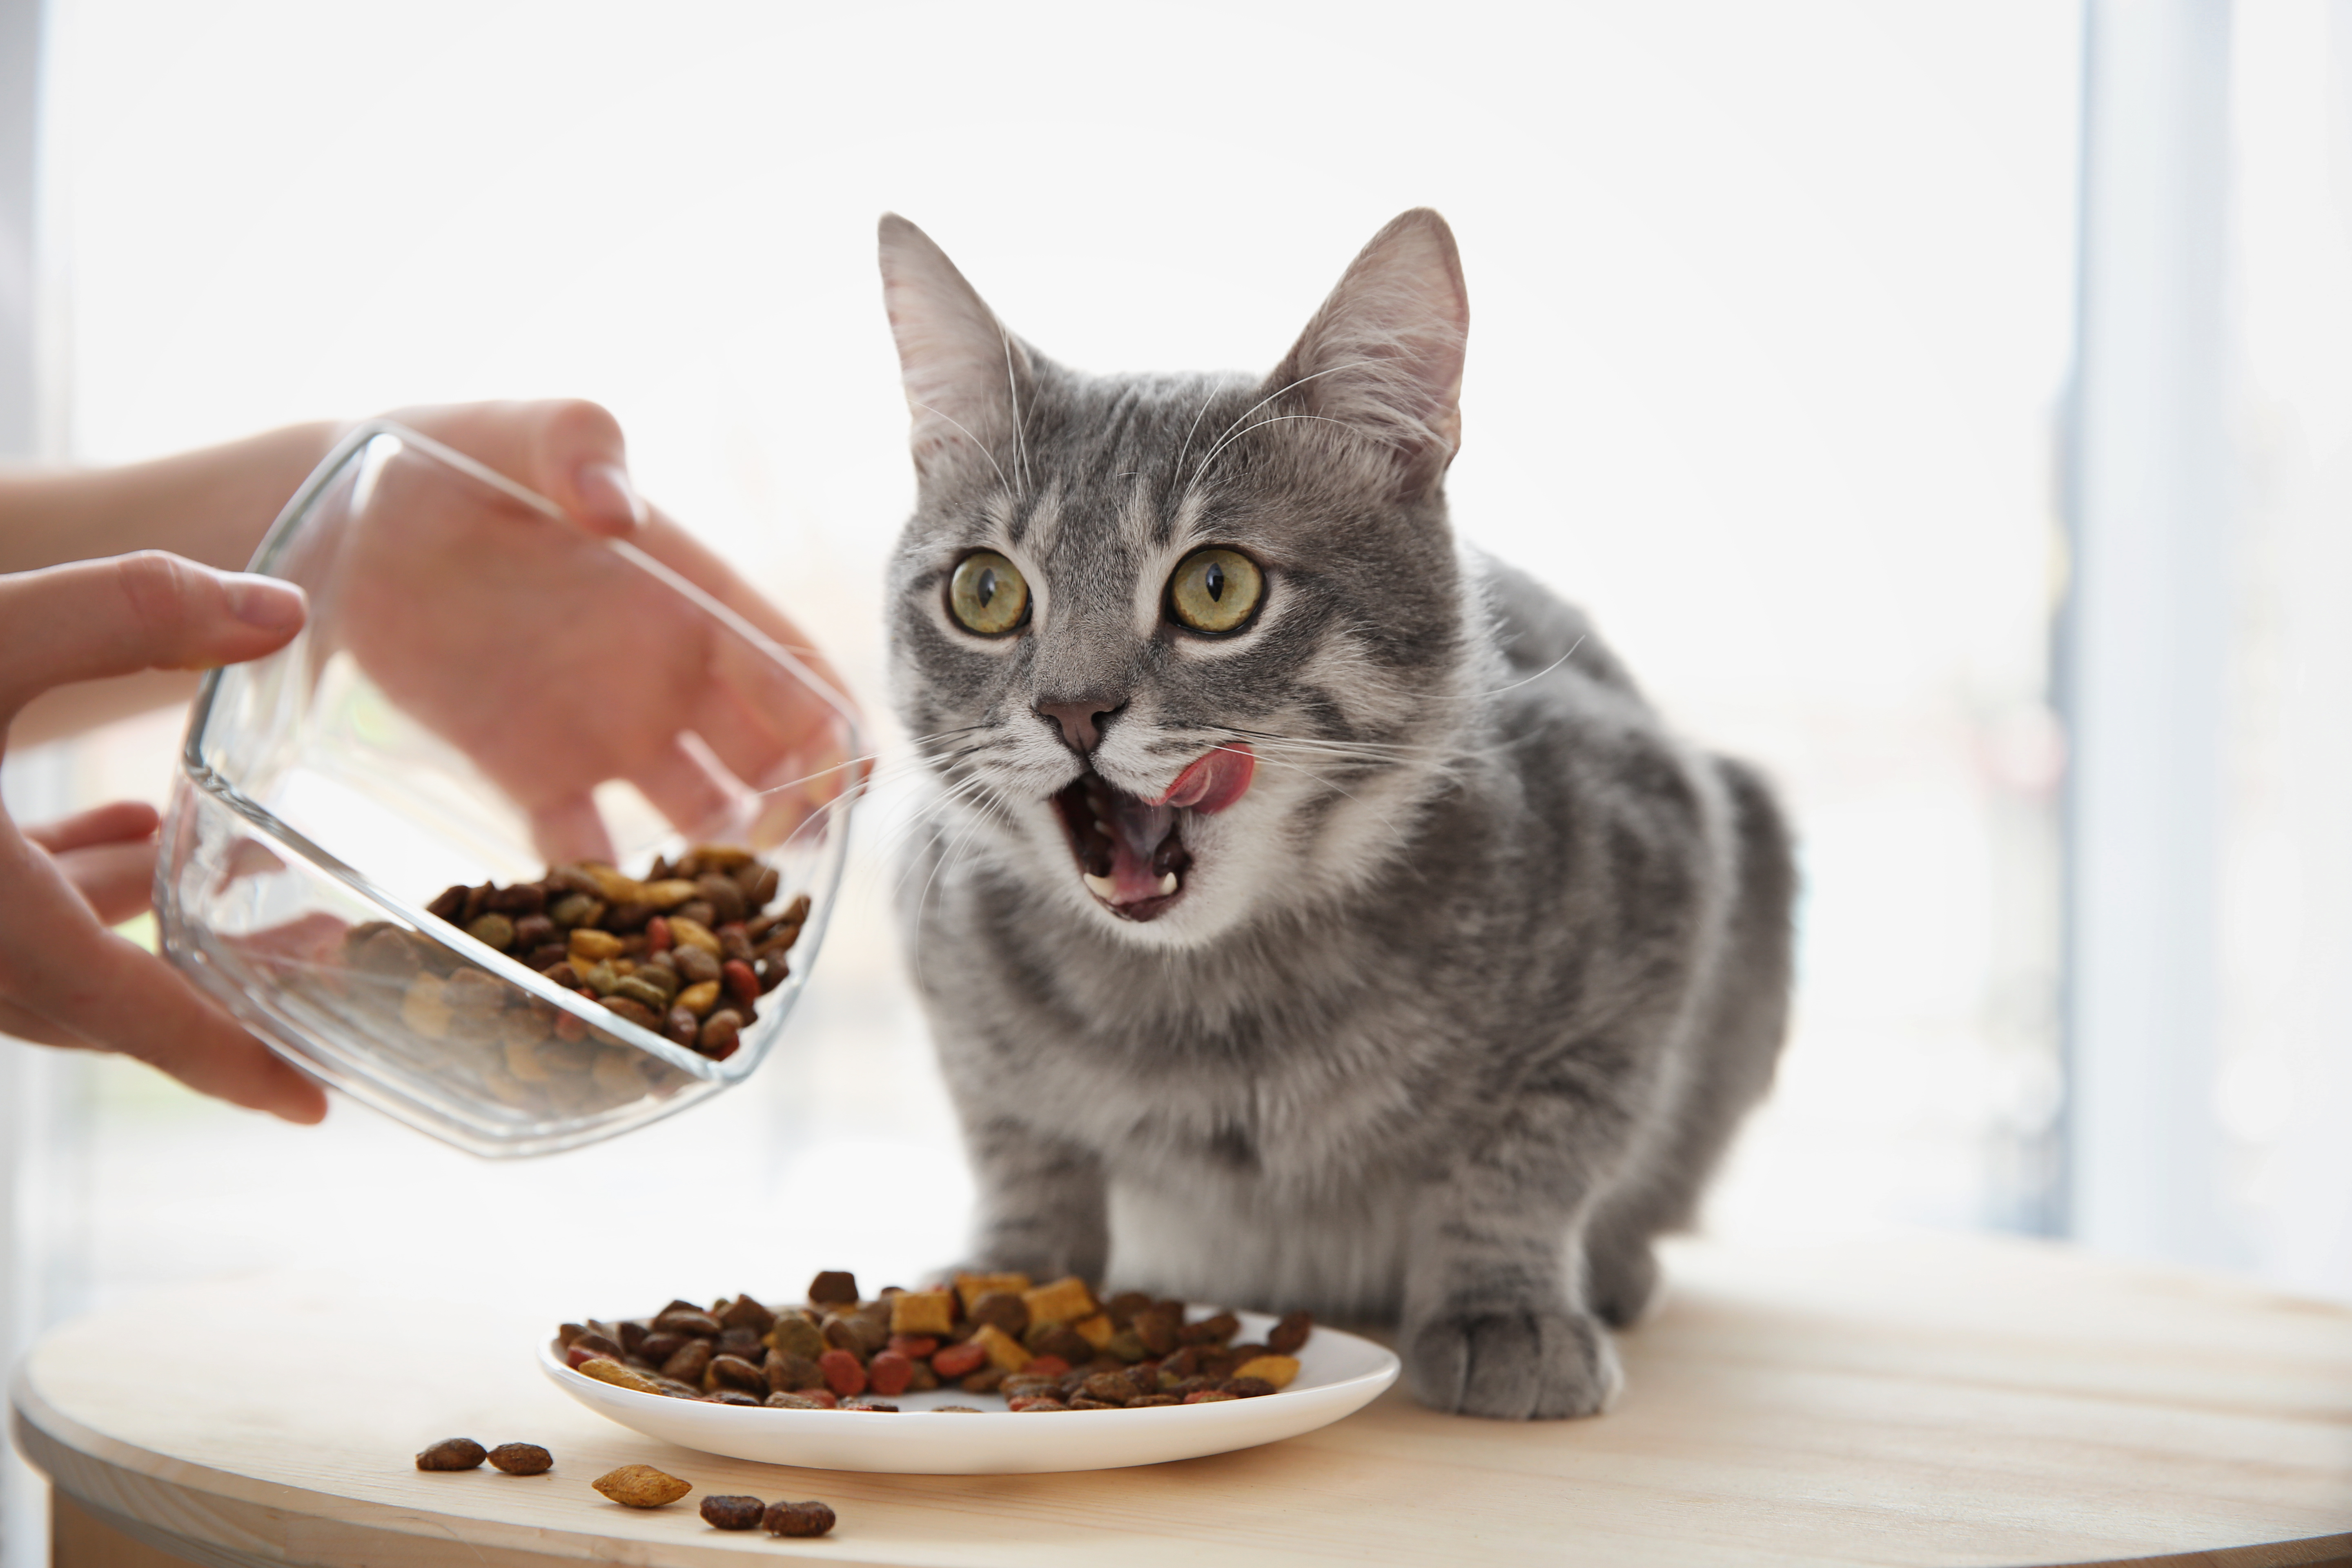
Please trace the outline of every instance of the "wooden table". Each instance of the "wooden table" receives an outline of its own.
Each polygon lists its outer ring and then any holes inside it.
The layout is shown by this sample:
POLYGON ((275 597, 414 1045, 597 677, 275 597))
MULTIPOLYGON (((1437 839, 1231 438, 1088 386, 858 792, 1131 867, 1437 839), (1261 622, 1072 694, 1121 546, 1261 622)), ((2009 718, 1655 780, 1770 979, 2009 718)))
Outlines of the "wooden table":
POLYGON ((312 1280, 212 1285, 62 1327, 30 1356, 13 1389, 16 1442, 58 1488, 60 1564, 86 1568, 163 1561, 152 1547, 206 1564, 732 1564, 750 1558, 830 1563, 1016 1565, 1359 1563, 2051 1563, 2134 1560, 2269 1567, 2352 1560, 2352 1310, 2276 1297, 2233 1282, 2099 1261, 2060 1247, 2005 1239, 1909 1235, 1833 1246, 1746 1251, 1693 1242, 1672 1252, 1668 1304, 1623 1342, 1629 1390, 1614 1413, 1595 1420, 1523 1426, 1433 1415, 1398 1392, 1323 1432, 1260 1449, 1151 1468, 1044 1477, 898 1477, 787 1470, 711 1458, 637 1436, 574 1405, 531 1364, 531 1346, 551 1325, 476 1306, 454 1308, 312 1280), (654 1463, 709 1490, 828 1500, 842 1522, 821 1542, 710 1531, 687 1505, 631 1513, 593 1495, 589 1479, 631 1460, 654 1463), (451 1434, 545 1443, 559 1465, 543 1479, 416 1473, 412 1452, 451 1434))

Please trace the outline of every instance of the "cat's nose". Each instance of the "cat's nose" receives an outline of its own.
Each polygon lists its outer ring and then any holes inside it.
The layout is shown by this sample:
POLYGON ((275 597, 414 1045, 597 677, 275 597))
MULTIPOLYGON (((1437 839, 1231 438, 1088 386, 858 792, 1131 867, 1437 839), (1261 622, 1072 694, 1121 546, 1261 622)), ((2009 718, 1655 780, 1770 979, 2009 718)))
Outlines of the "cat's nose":
POLYGON ((1104 721, 1125 706, 1124 700, 1090 697, 1066 701, 1037 703, 1035 711, 1057 726, 1062 742, 1081 756, 1088 755, 1099 744, 1104 721))

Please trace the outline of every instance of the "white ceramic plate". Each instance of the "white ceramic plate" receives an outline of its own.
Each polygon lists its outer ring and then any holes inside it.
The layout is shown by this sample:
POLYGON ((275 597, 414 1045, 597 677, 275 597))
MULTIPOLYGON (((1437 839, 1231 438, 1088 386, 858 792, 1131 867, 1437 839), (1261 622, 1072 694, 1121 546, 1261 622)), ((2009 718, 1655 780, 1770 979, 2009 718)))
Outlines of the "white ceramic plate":
MULTIPOLYGON (((580 1402, 631 1429, 701 1451, 761 1462, 827 1469, 936 1474, 1023 1473, 1093 1469, 1164 1462, 1243 1448, 1304 1434, 1349 1415, 1385 1390, 1401 1372, 1397 1356, 1366 1339, 1318 1326, 1300 1352, 1301 1373, 1288 1388, 1271 1395, 1198 1405, 1138 1409, 1015 1415, 998 1397, 949 1389, 898 1396, 897 1415, 731 1406, 632 1392, 591 1379, 565 1366, 553 1340, 541 1345, 538 1358, 546 1375, 580 1402), (938 1414, 931 1407, 957 1404, 977 1405, 982 1414, 938 1414)), ((1263 1341, 1275 1319, 1244 1311, 1239 1341, 1263 1341)))

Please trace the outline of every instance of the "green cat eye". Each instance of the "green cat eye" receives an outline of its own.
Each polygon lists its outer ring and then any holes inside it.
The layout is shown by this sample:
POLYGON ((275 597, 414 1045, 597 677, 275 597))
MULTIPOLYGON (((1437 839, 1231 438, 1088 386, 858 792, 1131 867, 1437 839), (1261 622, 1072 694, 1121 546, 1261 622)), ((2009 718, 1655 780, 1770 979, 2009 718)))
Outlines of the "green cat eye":
POLYGON ((1025 620, 1029 606, 1029 591, 1023 574, 1007 558, 992 551, 977 551, 964 558, 956 568, 950 584, 950 606, 957 620, 971 631, 985 636, 1000 636, 1014 630, 1025 620))
POLYGON ((1248 619, 1263 596, 1264 580, 1259 568, 1249 558, 1231 550, 1212 547, 1195 552, 1181 563, 1169 584, 1170 610, 1182 625, 1201 632, 1222 633, 1235 630, 1248 619))

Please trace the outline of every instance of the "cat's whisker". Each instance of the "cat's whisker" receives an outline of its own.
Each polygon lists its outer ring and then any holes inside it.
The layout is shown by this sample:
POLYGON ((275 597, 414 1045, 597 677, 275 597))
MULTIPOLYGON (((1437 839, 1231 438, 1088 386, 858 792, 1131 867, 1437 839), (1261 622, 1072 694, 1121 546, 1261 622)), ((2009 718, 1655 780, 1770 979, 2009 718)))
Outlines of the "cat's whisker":
POLYGON ((1311 414, 1274 415, 1245 426, 1225 437, 1204 457, 1200 471, 1203 473, 1219 454, 1236 440, 1253 431, 1276 423, 1303 420, 1330 423, 1344 428, 1353 428, 1348 422, 1311 414))
MULTIPOLYGON (((1255 760, 1267 765, 1290 769, 1306 776, 1322 786, 1346 797, 1373 816, 1395 837, 1401 846, 1410 847, 1411 839, 1387 815, 1343 786, 1319 775, 1302 764, 1293 762, 1286 762, 1259 755, 1255 760)), ((1229 751, 1233 748, 1219 747, 1214 749, 1229 751)))
POLYGON ((1018 496, 1019 492, 1006 477, 992 451, 964 426, 940 410, 926 404, 916 403, 912 405, 931 414, 961 433, 986 458, 1009 493, 1018 496))
POLYGON ((1016 470, 1021 476, 1022 487, 1020 494, 1024 497, 1028 491, 1030 479, 1024 419, 1013 353, 1012 336, 999 322, 998 327, 1004 355, 1008 396, 1012 407, 1013 426, 1016 442, 1016 470))
POLYGON ((1183 461, 1202 420, 1210 405, 1214 402, 1219 389, 1213 387, 1203 399, 1190 426, 1176 458, 1171 468, 1171 474, 1180 474, 1182 470, 1183 461))
MULTIPOLYGON (((1197 480, 1218 449, 1222 449, 1224 436, 1228 436, 1260 410, 1287 393, 1315 379, 1349 370, 1368 367, 1371 362, 1358 361, 1330 366, 1298 378, 1270 394, 1244 411, 1231 422, 1202 462, 1194 471, 1193 479, 1197 480)), ((1187 445, 1189 448, 1190 437, 1188 433, 1187 445)))
POLYGON ((1587 638, 1580 635, 1568 650, 1551 664, 1519 680, 1490 690, 1470 694, 1475 700, 1501 695, 1542 679, 1568 663, 1587 638))

